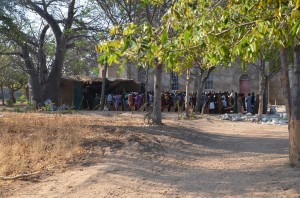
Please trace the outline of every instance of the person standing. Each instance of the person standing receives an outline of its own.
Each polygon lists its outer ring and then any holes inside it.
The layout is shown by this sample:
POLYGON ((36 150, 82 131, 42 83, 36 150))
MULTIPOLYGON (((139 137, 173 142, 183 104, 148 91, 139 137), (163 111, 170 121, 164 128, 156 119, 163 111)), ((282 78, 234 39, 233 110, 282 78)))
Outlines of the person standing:
POLYGON ((253 91, 252 94, 251 99, 252 113, 255 114, 255 107, 254 109, 255 105, 255 96, 253 91))
POLYGON ((222 113, 225 113, 227 111, 225 110, 227 107, 227 103, 226 98, 223 94, 222 99, 222 113))
POLYGON ((234 105, 233 106, 233 113, 238 113, 238 96, 237 92, 235 92, 233 100, 234 105))
POLYGON ((135 110, 134 105, 134 97, 132 93, 131 92, 128 96, 128 103, 129 109, 130 111, 134 111, 135 110))
POLYGON ((114 101, 115 111, 119 111, 118 110, 121 100, 122 94, 121 96, 118 92, 114 97, 114 101))
POLYGON ((138 92, 135 97, 135 109, 138 110, 139 110, 141 102, 141 96, 138 92))
POLYGON ((108 110, 110 111, 111 110, 111 106, 113 102, 113 96, 110 92, 107 97, 106 103, 107 105, 108 110))
POLYGON ((214 95, 211 95, 209 98, 209 113, 213 113, 214 115, 215 111, 215 103, 214 98, 215 100, 214 95))
POLYGON ((246 99, 247 107, 247 113, 252 113, 253 111, 252 107, 251 98, 252 98, 250 93, 249 93, 246 99))
POLYGON ((244 111, 243 107, 242 94, 239 94, 238 99, 237 105, 238 103, 237 107, 238 105, 237 109, 238 107, 237 112, 238 113, 243 113, 244 111))

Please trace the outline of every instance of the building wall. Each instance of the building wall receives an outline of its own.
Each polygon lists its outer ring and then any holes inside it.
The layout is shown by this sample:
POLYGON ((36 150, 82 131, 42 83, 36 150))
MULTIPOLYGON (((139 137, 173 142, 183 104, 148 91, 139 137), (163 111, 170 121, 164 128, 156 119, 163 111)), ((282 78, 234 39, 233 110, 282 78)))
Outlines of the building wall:
POLYGON ((284 98, 282 93, 281 86, 280 74, 279 72, 270 80, 269 87, 269 102, 270 104, 283 105, 284 103, 284 98))
MULTIPOLYGON (((256 68, 250 66, 246 68, 245 73, 241 68, 241 64, 235 63, 230 66, 216 69, 212 72, 213 78, 213 90, 204 90, 207 91, 214 91, 216 92, 231 91, 239 93, 241 86, 241 82, 240 80, 241 76, 246 74, 249 78, 250 88, 249 93, 255 92, 253 93, 258 94, 259 90, 259 74, 256 68)), ((280 105, 284 104, 280 87, 279 73, 270 81, 269 88, 269 100, 270 104, 275 104, 280 105)), ((138 81, 138 68, 133 64, 131 64, 126 66, 126 71, 121 75, 117 73, 117 66, 113 66, 109 67, 108 72, 108 76, 113 77, 123 77, 137 81, 138 81)), ((171 73, 169 72, 163 71, 162 84, 162 90, 167 91, 171 90, 171 73)), ((178 78, 179 90, 185 90, 186 82, 186 74, 184 71, 178 78)), ((149 69, 148 86, 149 84, 148 90, 152 91, 154 86, 154 69, 149 69)), ((191 92, 196 91, 195 80, 192 76, 192 80, 190 84, 190 88, 191 92)), ((248 95, 248 92, 243 94, 248 95)))

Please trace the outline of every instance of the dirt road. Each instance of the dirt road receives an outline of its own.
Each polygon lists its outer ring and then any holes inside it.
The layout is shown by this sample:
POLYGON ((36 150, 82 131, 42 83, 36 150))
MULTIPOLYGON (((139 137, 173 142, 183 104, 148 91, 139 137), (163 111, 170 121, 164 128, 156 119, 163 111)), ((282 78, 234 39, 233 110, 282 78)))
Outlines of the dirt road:
POLYGON ((287 126, 277 126, 240 122, 221 121, 214 116, 207 116, 193 120, 178 120, 176 114, 164 114, 164 126, 144 126, 141 115, 125 113, 120 115, 109 115, 114 122, 108 123, 101 123, 105 116, 95 115, 99 121, 95 127, 101 127, 119 135, 122 141, 115 140, 104 143, 90 143, 85 146, 90 147, 90 154, 80 166, 59 172, 33 183, 29 182, 19 182, 9 191, 8 195, 13 198, 70 197, 96 198, 103 197, 147 197, 151 198, 162 197, 300 197, 300 169, 288 167, 288 137, 287 126))

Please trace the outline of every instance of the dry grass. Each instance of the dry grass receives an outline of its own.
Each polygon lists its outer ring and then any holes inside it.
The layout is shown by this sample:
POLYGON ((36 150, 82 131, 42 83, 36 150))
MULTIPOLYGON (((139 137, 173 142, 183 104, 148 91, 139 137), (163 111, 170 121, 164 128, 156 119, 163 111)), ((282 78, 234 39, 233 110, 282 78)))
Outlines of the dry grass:
POLYGON ((24 114, 10 113, 6 113, 0 120, 1 129, 0 134, 0 175, 11 175, 23 173, 32 172, 43 170, 49 170, 55 167, 61 166, 75 155, 80 153, 81 147, 81 143, 84 141, 85 135, 90 130, 81 126, 81 121, 76 117, 72 118, 62 115, 33 114, 31 113, 24 114))
POLYGON ((76 165, 76 163, 84 163, 89 160, 89 153, 96 153, 91 151, 96 145, 98 150, 99 155, 104 155, 106 146, 117 145, 123 145, 128 137, 121 129, 123 124, 125 126, 139 125, 143 123, 134 119, 131 119, 132 122, 116 117, 103 117, 75 114, 56 114, 34 113, 15 113, 5 112, 4 116, 0 118, 0 175, 5 176, 41 171, 45 171, 76 165), (117 119, 120 128, 111 128, 112 119, 117 119))

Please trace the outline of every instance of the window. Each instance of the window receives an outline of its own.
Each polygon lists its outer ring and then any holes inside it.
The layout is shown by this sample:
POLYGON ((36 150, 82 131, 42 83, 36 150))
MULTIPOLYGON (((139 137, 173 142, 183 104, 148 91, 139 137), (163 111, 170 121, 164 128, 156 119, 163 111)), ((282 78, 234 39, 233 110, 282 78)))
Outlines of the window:
POLYGON ((178 75, 176 73, 172 72, 171 73, 171 90, 179 90, 178 75))
POLYGON ((211 72, 210 74, 207 80, 206 80, 204 88, 207 89, 213 89, 213 75, 211 72))
POLYGON ((146 72, 145 68, 141 67, 139 67, 138 70, 138 81, 142 83, 145 83, 146 79, 146 72))

